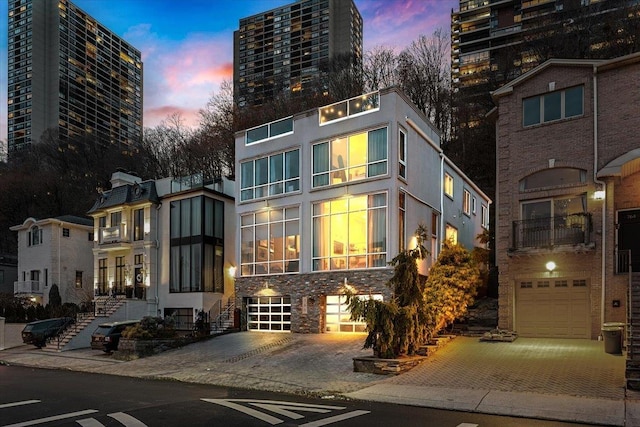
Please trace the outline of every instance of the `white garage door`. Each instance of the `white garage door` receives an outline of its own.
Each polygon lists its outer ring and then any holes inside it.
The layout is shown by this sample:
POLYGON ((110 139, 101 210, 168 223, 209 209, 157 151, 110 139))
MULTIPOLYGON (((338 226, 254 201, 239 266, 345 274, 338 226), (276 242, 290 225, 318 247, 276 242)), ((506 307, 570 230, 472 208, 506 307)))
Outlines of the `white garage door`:
POLYGON ((518 281, 516 285, 516 330, 519 335, 525 337, 583 338, 590 338, 589 286, 587 279, 561 279, 537 280, 518 281))
POLYGON ((262 296, 248 298, 247 303, 247 327, 249 331, 267 331, 272 332, 277 331, 290 332, 291 328, 291 300, 289 296, 262 296))
MULTIPOLYGON (((351 320, 351 313, 348 309, 345 295, 328 295, 326 298, 326 332, 365 332, 366 323, 358 320, 351 320)), ((358 298, 369 298, 382 301, 383 299, 382 295, 375 295, 358 296, 358 298)))

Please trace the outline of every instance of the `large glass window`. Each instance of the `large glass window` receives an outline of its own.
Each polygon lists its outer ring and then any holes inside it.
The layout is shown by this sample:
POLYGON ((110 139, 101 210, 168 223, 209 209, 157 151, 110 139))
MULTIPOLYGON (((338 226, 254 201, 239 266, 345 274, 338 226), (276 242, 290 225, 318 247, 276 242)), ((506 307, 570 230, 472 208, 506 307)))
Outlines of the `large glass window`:
POLYGON ((313 205, 313 270, 332 270, 382 267, 386 265, 387 237, 387 194, 382 193, 378 194, 356 196, 325 201, 313 205))
POLYGON ((262 158, 256 159, 241 163, 241 200, 249 200, 297 191, 300 189, 300 173, 299 150, 297 149, 262 158))
POLYGON ((144 239, 144 209, 135 209, 133 215, 134 213, 134 241, 139 241, 144 239))
POLYGON ((583 114, 583 89, 582 85, 567 89, 553 92, 542 95, 529 98, 523 100, 523 125, 528 126, 578 116, 583 114))
POLYGON ((224 227, 224 202, 206 197, 200 196, 171 202, 170 223, 170 292, 224 292, 223 283, 224 227))
POLYGON ((282 208, 271 208, 267 211, 261 211, 241 216, 241 276, 268 274, 277 274, 299 272, 300 246, 300 210, 298 206, 282 208))
POLYGON ((458 232, 457 228, 449 224, 445 224, 445 239, 449 241, 454 244, 458 244, 458 232))
POLYGON ((521 216, 522 220, 518 222, 519 226, 518 232, 519 244, 526 247, 545 246, 556 244, 575 243, 584 242, 584 238, 589 226, 585 213, 587 212, 586 194, 576 196, 529 201, 521 203, 521 216))
POLYGON ((314 145, 313 150, 313 187, 318 187, 354 181, 374 176, 387 174, 387 127, 374 130, 350 135, 314 145))

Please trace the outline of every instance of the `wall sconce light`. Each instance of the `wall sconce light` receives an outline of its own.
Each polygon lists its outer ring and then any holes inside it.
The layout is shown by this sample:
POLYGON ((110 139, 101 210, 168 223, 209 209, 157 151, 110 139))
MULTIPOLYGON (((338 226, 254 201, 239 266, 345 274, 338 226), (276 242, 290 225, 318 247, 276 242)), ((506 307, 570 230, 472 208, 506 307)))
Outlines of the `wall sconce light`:
POLYGON ((604 200, 605 198, 605 191, 603 190, 599 190, 594 192, 594 199, 597 200, 604 200))
POLYGON ((234 267, 233 265, 228 268, 229 275, 233 278, 235 278, 236 273, 237 269, 235 265, 234 267))
POLYGON ((546 269, 550 272, 553 272, 555 270, 556 266, 555 262, 551 261, 550 261, 545 264, 546 269))

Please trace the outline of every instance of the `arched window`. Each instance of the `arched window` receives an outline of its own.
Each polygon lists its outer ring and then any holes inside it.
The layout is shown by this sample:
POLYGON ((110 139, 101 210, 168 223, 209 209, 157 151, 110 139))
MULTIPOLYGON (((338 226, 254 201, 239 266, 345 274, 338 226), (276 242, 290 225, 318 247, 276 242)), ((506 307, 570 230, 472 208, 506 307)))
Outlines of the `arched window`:
POLYGON ((560 167, 558 168, 550 168, 531 174, 520 181, 520 191, 553 187, 560 187, 570 185, 578 185, 586 183, 586 170, 574 168, 566 168, 560 167))

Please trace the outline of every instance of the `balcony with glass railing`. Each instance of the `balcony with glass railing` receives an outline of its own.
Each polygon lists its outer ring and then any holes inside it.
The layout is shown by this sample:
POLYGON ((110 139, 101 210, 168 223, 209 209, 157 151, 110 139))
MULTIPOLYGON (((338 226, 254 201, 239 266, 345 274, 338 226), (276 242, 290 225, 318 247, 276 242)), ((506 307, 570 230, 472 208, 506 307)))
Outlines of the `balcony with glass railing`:
POLYGON ((99 230, 99 245, 113 245, 117 246, 123 244, 129 244, 131 241, 128 231, 127 224, 123 224, 107 227, 101 227, 99 230))
POLYGON ((512 224, 512 250, 522 250, 536 248, 546 248, 567 245, 571 246, 580 245, 590 245, 592 236, 592 221, 591 214, 587 213, 581 213, 562 216, 547 217, 515 221, 512 224))
POLYGON ((22 294, 39 295, 43 295, 43 290, 41 285, 38 280, 27 280, 23 281, 14 281, 14 294, 22 294))
POLYGON ((319 108, 319 124, 322 125, 339 120, 342 120, 359 115, 379 110, 380 106, 380 95, 377 91, 355 97, 339 102, 325 106, 319 108))

